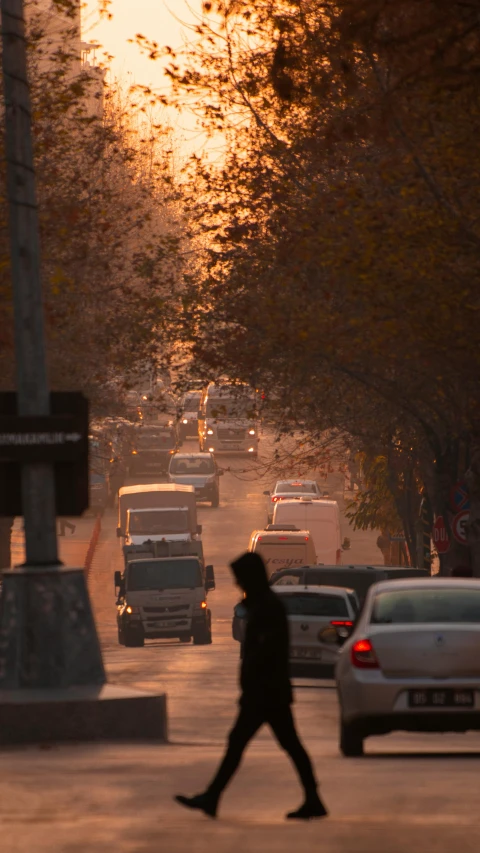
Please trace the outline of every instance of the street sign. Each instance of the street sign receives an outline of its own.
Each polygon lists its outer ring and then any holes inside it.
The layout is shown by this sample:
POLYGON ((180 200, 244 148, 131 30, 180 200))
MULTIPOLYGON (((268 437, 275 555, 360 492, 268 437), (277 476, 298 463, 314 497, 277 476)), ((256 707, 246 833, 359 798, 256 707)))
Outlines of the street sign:
POLYGON ((50 397, 50 416, 24 417, 17 415, 16 393, 12 392, 0 393, 0 516, 22 516, 21 463, 53 462, 55 474, 56 512, 60 516, 80 516, 88 507, 89 497, 88 434, 89 429, 88 412, 88 400, 79 392, 51 392, 50 397))
POLYGON ((82 416, 51 416, 39 417, 4 416, 0 415, 0 461, 41 462, 71 461, 81 458, 85 450, 85 442, 88 442, 88 424, 82 416))
POLYGON ((466 526, 470 517, 470 510, 464 510, 458 513, 454 518, 452 522, 452 531, 455 538, 461 545, 466 545, 467 541, 467 537, 466 526))
POLYGON ((452 488, 450 492, 450 504, 452 511, 457 513, 466 510, 470 509, 470 498, 465 482, 457 482, 452 488))
POLYGON ((433 527, 433 541, 437 551, 440 554, 444 554, 449 550, 450 544, 443 516, 438 516, 435 520, 433 527))

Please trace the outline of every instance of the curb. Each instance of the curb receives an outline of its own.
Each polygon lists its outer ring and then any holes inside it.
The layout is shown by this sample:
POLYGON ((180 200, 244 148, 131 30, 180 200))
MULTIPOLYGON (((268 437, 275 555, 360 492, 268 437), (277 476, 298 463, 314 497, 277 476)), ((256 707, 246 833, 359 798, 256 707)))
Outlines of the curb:
POLYGON ((94 556, 97 545, 101 530, 101 514, 97 514, 95 523, 84 563, 84 568, 85 574, 88 579, 94 556))

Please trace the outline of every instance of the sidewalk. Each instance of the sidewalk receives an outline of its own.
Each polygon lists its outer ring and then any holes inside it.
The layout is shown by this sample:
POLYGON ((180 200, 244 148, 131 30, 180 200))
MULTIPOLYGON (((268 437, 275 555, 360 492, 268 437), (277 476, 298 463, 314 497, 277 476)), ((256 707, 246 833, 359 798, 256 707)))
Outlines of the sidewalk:
MULTIPOLYGON (((66 566, 77 567, 83 567, 96 519, 94 515, 68 520, 75 524, 76 528, 73 534, 67 529, 64 537, 58 537, 60 559, 66 566)), ((23 518, 17 517, 14 523, 11 539, 11 567, 24 563, 25 558, 23 524, 23 518)))

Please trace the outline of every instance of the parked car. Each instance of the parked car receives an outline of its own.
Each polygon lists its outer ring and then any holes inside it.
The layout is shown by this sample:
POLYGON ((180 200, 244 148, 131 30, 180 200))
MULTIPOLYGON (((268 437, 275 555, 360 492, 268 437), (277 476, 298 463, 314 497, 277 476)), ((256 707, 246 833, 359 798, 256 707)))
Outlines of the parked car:
POLYGON ((273 519, 273 513, 277 502, 284 500, 289 500, 302 497, 313 498, 320 498, 325 497, 325 493, 321 491, 317 482, 313 480, 303 479, 277 481, 272 491, 264 491, 264 495, 268 498, 267 503, 267 523, 271 523, 273 519))
POLYGON ((202 453, 176 453, 171 456, 168 473, 169 477, 169 482, 181 485, 190 485, 194 487, 197 501, 209 501, 212 507, 219 507, 219 478, 223 473, 217 466, 213 453, 202 453))
POLYGON ((361 756, 367 736, 385 734, 397 730, 420 732, 461 732, 480 729, 480 583, 475 579, 437 578, 429 579, 411 579, 407 581, 385 581, 370 587, 363 611, 352 634, 341 650, 336 670, 336 679, 340 708, 340 749, 345 756, 361 756))

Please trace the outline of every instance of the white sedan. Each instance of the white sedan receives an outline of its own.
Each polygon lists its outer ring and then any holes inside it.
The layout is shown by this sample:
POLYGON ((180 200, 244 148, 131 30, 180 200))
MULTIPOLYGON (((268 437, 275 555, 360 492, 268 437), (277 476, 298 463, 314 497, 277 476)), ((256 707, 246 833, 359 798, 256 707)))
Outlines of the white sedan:
POLYGON ((396 730, 423 732, 461 732, 480 729, 480 584, 478 580, 446 578, 431 578, 419 580, 384 581, 370 587, 362 613, 353 633, 341 650, 336 669, 336 679, 340 708, 340 748, 345 756, 362 756, 364 739, 370 735, 386 734, 396 730))
POLYGON ((264 494, 268 498, 267 503, 267 515, 268 523, 272 522, 275 505, 278 501, 287 499, 290 500, 297 498, 307 497, 311 499, 320 499, 328 494, 321 491, 319 486, 316 480, 296 479, 294 480, 283 480, 276 483, 273 491, 265 491, 264 494))

